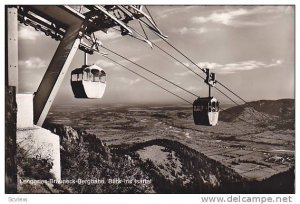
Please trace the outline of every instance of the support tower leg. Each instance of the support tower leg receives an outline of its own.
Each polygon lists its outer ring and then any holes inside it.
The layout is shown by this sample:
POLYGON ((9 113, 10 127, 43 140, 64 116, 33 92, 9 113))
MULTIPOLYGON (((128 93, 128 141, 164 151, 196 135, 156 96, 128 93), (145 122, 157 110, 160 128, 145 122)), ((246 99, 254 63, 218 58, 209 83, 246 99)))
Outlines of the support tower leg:
POLYGON ((10 7, 6 6, 5 9, 6 42, 5 45, 6 52, 5 61, 5 193, 13 194, 17 193, 17 177, 16 154, 16 134, 17 112, 16 97, 16 93, 18 89, 18 23, 17 19, 18 13, 16 7, 10 7))
POLYGON ((65 75, 74 56, 77 50, 80 43, 79 33, 83 24, 74 25, 69 28, 64 37, 60 43, 54 55, 44 76, 36 93, 34 97, 34 123, 39 126, 42 126, 43 123, 53 102, 61 84, 65 75))

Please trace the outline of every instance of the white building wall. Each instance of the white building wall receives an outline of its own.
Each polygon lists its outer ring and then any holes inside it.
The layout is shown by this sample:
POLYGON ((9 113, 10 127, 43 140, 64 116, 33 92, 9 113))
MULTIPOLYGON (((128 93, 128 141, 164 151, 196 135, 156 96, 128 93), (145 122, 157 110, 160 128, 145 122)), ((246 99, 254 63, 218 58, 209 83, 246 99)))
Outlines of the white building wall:
POLYGON ((17 144, 26 151, 27 156, 34 158, 48 159, 53 162, 53 166, 50 172, 53 173, 55 179, 61 179, 60 151, 60 140, 58 135, 54 134, 48 130, 40 127, 33 124, 33 94, 17 94, 17 110, 18 108, 17 117, 17 144))

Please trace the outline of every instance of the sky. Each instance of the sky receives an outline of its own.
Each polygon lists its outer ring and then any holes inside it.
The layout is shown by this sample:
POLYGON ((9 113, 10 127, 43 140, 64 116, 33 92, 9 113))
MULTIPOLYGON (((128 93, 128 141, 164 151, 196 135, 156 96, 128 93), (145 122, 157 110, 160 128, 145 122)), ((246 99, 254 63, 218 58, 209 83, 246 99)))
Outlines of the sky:
MULTIPOLYGON (((295 80, 295 51, 294 47, 295 41, 294 21, 295 13, 293 6, 230 6, 147 6, 161 31, 168 36, 168 41, 188 56, 201 67, 210 68, 216 75, 217 80, 226 85, 247 101, 266 99, 294 98, 295 80)), ((96 64, 103 68, 107 74, 107 89, 102 99, 75 99, 70 85, 70 72, 74 69, 82 66, 84 62, 84 55, 82 51, 78 50, 66 75, 54 102, 57 105, 85 104, 184 104, 183 101, 113 63, 102 56, 97 54, 88 57, 89 64, 96 64)), ((198 95, 205 98, 208 94, 208 86, 197 76, 159 50, 129 36, 121 36, 118 32, 111 29, 107 34, 100 31, 96 35, 103 45, 127 57, 135 62, 144 66, 154 72, 198 95)), ((44 74, 59 43, 28 26, 19 25, 19 92, 35 92, 44 74)), ((110 53, 110 57, 156 82, 191 102, 196 99, 193 95, 184 92, 178 88, 171 85, 110 53)), ((148 37, 161 47, 174 55, 193 70, 204 76, 197 68, 148 30, 148 37)), ((222 104, 231 102, 213 89, 212 93, 222 104)), ((137 22, 130 22, 131 26, 141 31, 137 22)), ((229 93, 217 85, 224 92, 229 93)))

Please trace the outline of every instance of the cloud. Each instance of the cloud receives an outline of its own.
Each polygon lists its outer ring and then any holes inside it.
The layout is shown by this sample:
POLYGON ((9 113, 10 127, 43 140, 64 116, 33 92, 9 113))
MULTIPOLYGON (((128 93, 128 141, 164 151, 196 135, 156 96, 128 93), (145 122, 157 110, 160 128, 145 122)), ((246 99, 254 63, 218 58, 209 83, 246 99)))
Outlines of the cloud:
POLYGON ((173 15, 180 13, 184 13, 193 8, 198 7, 196 6, 166 6, 161 10, 159 11, 161 12, 156 13, 155 18, 156 19, 162 19, 170 16, 173 15))
POLYGON ((28 40, 35 41, 37 38, 42 36, 42 33, 39 31, 35 31, 34 28, 27 26, 20 26, 19 29, 18 35, 19 39, 24 40, 28 40))
MULTIPOLYGON (((133 57, 127 58, 133 62, 136 62, 140 60, 144 57, 149 56, 147 55, 142 55, 144 56, 137 57, 133 57)), ((119 61, 119 63, 125 66, 132 65, 132 63, 124 59, 123 59, 119 61)), ((118 64, 117 66, 119 66, 118 64)))
POLYGON ((234 73, 238 71, 247 71, 260 68, 265 68, 277 66, 283 63, 283 61, 281 60, 272 60, 272 63, 267 64, 259 61, 250 60, 248 61, 244 61, 233 63, 224 64, 220 64, 212 62, 201 62, 197 64, 199 67, 203 68, 207 68, 211 69, 220 74, 229 74, 234 73))
POLYGON ((114 63, 109 61, 109 60, 100 59, 98 60, 94 63, 100 66, 107 67, 112 67, 116 66, 114 63))
POLYGON ((256 14, 286 14, 295 12, 293 10, 293 6, 257 6, 252 9, 251 13, 256 14))
MULTIPOLYGON (((113 62, 108 59, 104 58, 106 59, 100 59, 95 62, 95 64, 99 65, 100 67, 109 68, 110 68, 115 71, 119 71, 123 69, 121 66, 113 62)), ((132 65, 131 62, 128 61, 124 59, 120 60, 115 60, 119 63, 125 66, 132 65)), ((137 57, 133 57, 129 58, 131 61, 136 62, 143 58, 144 57, 149 56, 147 55, 142 55, 144 56, 137 57)))
MULTIPOLYGON (((202 88, 201 86, 196 87, 198 86, 189 86, 185 88, 187 90, 191 92, 194 92, 195 94, 199 91, 203 89, 202 88)), ((170 91, 178 93, 182 93, 184 91, 180 88, 176 87, 169 89, 170 91)), ((175 84, 182 85, 181 83, 177 83, 175 84)))
POLYGON ((33 92, 38 89, 40 78, 36 78, 38 77, 31 75, 29 76, 23 77, 31 80, 20 80, 19 83, 20 90, 18 90, 22 93, 23 92, 33 92))
POLYGON ((208 16, 204 17, 203 16, 197 17, 192 18, 192 21, 196 23, 206 23, 210 22, 222 24, 227 25, 234 25, 236 22, 236 20, 238 17, 246 15, 250 13, 249 10, 243 9, 242 8, 238 9, 224 12, 214 12, 208 16))
POLYGON ((198 91, 202 89, 200 85, 199 87, 194 86, 190 86, 186 88, 188 91, 194 92, 198 91))
POLYGON ((182 72, 174 73, 175 76, 183 77, 186 76, 193 75, 194 73, 190 71, 184 71, 186 72, 182 72))
POLYGON ((177 13, 181 11, 181 8, 179 7, 172 7, 170 8, 166 7, 166 9, 164 9, 157 14, 156 17, 157 18, 165 18, 169 16, 177 13))
POLYGON ((121 33, 117 31, 113 30, 111 30, 111 29, 107 31, 107 33, 102 32, 98 32, 96 33, 96 37, 101 41, 114 40, 118 38, 122 37, 121 33))
POLYGON ((120 82, 127 84, 131 86, 141 81, 141 79, 140 78, 134 79, 127 78, 123 77, 119 77, 116 79, 120 82))
POLYGON ((209 29, 205 27, 201 27, 197 28, 191 27, 187 28, 189 27, 183 27, 177 30, 173 30, 176 32, 178 32, 183 35, 184 34, 192 33, 199 34, 207 33, 209 30, 209 29))
POLYGON ((153 43, 163 42, 162 41, 164 40, 161 38, 157 38, 153 40, 150 41, 153 43))
MULTIPOLYGON (((175 62, 174 61, 175 65, 180 66, 182 66, 182 64, 176 61, 175 62)), ((187 62, 183 62, 184 65, 188 67, 189 67, 189 63, 187 62)))
MULTIPOLYGON (((129 58, 131 61, 136 62, 140 60, 142 58, 147 56, 149 55, 144 55, 140 57, 133 57, 129 58)), ((129 62, 126 60, 122 60, 122 62, 126 62, 124 61, 129 62)))
POLYGON ((38 57, 32 57, 27 60, 20 60, 19 62, 19 66, 22 67, 26 68, 27 69, 38 69, 45 68, 47 65, 45 61, 38 57))
POLYGON ((181 77, 189 76, 194 75, 196 74, 194 72, 198 73, 198 74, 202 74, 202 71, 198 69, 196 72, 195 69, 193 73, 192 71, 188 70, 187 70, 183 72, 178 72, 174 73, 174 75, 180 78, 181 77))
POLYGON ((245 7, 237 9, 233 9, 229 10, 228 8, 222 10, 216 11, 207 16, 203 16, 193 17, 192 22, 201 24, 210 23, 215 23, 224 25, 229 26, 234 26, 238 27, 243 26, 261 26, 275 22, 278 17, 284 14, 289 13, 293 10, 290 6, 258 6, 254 7, 252 6, 250 7, 245 7), (263 18, 258 16, 263 15, 263 18))
POLYGON ((199 23, 204 23, 211 22, 220 23, 225 25, 229 25, 232 24, 233 19, 234 19, 239 16, 244 15, 248 13, 248 11, 244 9, 236 9, 238 10, 234 10, 227 12, 221 12, 217 13, 215 12, 210 15, 206 17, 201 17, 203 16, 193 18, 193 21, 199 23))

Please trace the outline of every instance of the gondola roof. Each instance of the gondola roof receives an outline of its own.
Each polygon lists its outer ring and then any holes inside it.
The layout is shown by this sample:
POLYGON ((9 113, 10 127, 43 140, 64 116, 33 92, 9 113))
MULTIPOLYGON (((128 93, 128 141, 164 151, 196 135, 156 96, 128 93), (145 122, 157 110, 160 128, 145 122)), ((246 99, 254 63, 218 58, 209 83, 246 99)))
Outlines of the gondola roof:
POLYGON ((102 68, 101 68, 98 66, 94 64, 92 65, 83 65, 82 67, 74 69, 71 73, 72 74, 78 74, 83 73, 84 70, 89 69, 95 70, 99 70, 99 72, 103 72, 105 73, 102 68))
POLYGON ((214 97, 198 97, 194 102, 193 104, 204 103, 211 101, 216 101, 218 100, 214 97))

